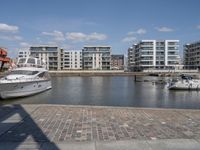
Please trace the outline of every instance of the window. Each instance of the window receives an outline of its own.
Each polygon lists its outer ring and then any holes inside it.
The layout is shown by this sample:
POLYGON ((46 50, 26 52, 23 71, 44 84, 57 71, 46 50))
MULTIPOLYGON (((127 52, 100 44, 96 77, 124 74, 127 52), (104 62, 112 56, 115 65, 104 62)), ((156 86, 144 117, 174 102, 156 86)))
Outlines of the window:
POLYGON ((20 58, 18 63, 25 63, 26 59, 24 58, 21 59, 20 58))
POLYGON ((45 72, 43 72, 39 74, 38 77, 43 78, 45 74, 45 72))
POLYGON ((31 58, 30 57, 27 61, 27 63, 34 64, 35 64, 35 59, 31 58))
POLYGON ((40 60, 37 60, 37 65, 40 65, 40 60))

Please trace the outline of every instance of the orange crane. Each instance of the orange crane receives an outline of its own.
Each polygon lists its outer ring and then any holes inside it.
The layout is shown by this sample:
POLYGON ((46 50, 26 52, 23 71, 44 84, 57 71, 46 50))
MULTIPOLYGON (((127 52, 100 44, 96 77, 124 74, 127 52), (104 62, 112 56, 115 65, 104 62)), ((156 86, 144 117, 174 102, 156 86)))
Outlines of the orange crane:
POLYGON ((10 58, 9 57, 5 57, 7 56, 7 52, 4 48, 0 48, 0 61, 1 63, 0 70, 2 70, 5 63, 9 63, 10 62, 10 58))

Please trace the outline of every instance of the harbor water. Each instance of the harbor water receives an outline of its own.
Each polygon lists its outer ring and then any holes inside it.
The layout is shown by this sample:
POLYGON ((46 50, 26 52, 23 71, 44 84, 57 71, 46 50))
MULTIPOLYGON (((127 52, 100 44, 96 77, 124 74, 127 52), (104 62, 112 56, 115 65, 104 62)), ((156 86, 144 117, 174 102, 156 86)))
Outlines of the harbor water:
POLYGON ((200 91, 173 91, 167 89, 167 84, 160 82, 156 82, 161 80, 163 81, 167 81, 167 78, 149 77, 142 77, 136 79, 141 82, 135 82, 135 77, 124 77, 120 76, 106 77, 96 76, 98 77, 52 77, 52 89, 39 94, 28 97, 11 99, 5 100, 0 100, 0 104, 53 104, 76 105, 84 105, 107 106, 117 106, 140 107, 163 108, 173 108, 200 109, 200 91))

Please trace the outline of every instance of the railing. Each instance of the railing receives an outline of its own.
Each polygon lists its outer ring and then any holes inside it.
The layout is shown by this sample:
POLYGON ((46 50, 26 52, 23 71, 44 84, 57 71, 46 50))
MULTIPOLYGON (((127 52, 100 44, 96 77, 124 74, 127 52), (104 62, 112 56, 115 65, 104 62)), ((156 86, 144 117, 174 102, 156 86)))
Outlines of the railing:
POLYGON ((44 65, 32 64, 17 64, 17 67, 31 67, 44 68, 45 66, 44 65))
POLYGON ((38 82, 36 81, 48 80, 48 78, 46 77, 41 77, 27 78, 22 78, 24 77, 13 79, 7 79, 6 77, 2 77, 0 81, 0 83, 12 83, 25 81, 26 82, 33 81, 38 82), (6 82, 7 81, 9 82, 6 82))

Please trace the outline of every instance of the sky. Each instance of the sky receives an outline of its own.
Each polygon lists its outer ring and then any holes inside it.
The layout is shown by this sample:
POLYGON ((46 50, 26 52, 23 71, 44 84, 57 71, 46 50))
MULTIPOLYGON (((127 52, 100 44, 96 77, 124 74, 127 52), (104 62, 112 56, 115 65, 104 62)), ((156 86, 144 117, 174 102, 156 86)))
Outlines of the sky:
POLYGON ((0 0, 1 11, 0 16, 0 47, 3 47, 7 48, 10 57, 16 57, 19 49, 26 49, 32 45, 56 45, 65 49, 74 50, 81 50, 84 45, 111 45, 113 54, 127 54, 127 49, 140 40, 149 39, 164 40, 169 39, 180 40, 180 53, 182 56, 183 45, 187 43, 198 41, 200 40, 200 0, 20 0, 16 1, 6 0, 0 0))

